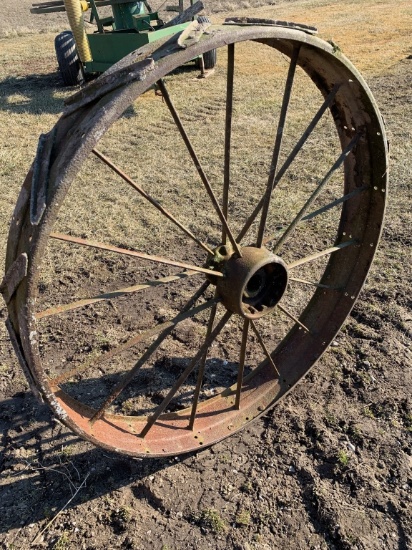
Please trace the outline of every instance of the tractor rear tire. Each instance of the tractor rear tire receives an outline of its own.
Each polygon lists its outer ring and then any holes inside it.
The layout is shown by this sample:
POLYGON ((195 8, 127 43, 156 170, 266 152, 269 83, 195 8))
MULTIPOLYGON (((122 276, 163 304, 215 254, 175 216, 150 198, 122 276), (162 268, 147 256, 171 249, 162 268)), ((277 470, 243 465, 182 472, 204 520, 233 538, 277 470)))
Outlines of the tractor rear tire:
POLYGON ((75 86, 84 83, 84 77, 80 60, 76 48, 75 40, 71 31, 64 31, 56 36, 55 41, 55 51, 60 73, 65 86, 75 86))
MULTIPOLYGON (((214 68, 217 62, 217 51, 218 50, 214 49, 203 54, 204 68, 206 70, 210 70, 214 68)), ((210 19, 206 16, 199 16, 197 20, 200 23, 211 23, 210 19)))

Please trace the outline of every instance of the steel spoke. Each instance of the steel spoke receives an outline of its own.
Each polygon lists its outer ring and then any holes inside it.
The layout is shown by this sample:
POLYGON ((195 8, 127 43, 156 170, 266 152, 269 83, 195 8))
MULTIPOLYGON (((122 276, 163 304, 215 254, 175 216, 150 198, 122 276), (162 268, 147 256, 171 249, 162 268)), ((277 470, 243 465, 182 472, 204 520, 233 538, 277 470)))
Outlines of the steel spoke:
POLYGON ((300 46, 294 48, 289 67, 278 124, 276 138, 265 195, 263 201, 261 217, 258 231, 257 242, 257 247, 261 247, 263 240, 272 192, 274 187, 274 183, 282 142, 287 113, 289 105, 293 83, 295 75, 298 57, 300 50, 300 46))
POLYGON ((172 102, 163 80, 159 80, 157 84, 167 105, 177 127, 192 159, 199 175, 212 203, 226 233, 234 249, 239 256, 241 256, 240 248, 236 242, 228 225, 226 218, 221 209, 207 177, 201 165, 200 161, 188 136, 180 118, 172 102))
POLYGON ((208 274, 214 276, 223 277, 222 273, 201 267, 195 266, 161 257, 150 255, 144 253, 117 247, 94 241, 79 238, 64 234, 56 233, 51 233, 50 237, 55 239, 73 243, 93 248, 105 250, 116 253, 134 257, 159 263, 208 274))
POLYGON ((188 311, 184 311, 171 320, 157 325, 137 335, 126 342, 103 354, 97 357, 93 357, 88 361, 77 367, 51 380, 51 383, 55 385, 60 384, 79 374, 108 360, 144 341, 151 337, 155 336, 162 331, 171 330, 179 323, 188 318, 192 317, 201 312, 213 306, 214 302, 210 301, 193 308, 188 311))
POLYGON ((252 328, 255 333, 262 348, 269 362, 280 379, 280 374, 273 360, 271 355, 268 350, 254 321, 252 320, 251 322, 252 328))
POLYGON ((285 308, 279 304, 277 306, 281 312, 282 312, 288 317, 295 322, 307 332, 310 333, 310 330, 303 324, 291 313, 285 308))
POLYGON ((361 193, 370 187, 368 186, 363 186, 358 188, 347 194, 335 200, 303 217, 301 221, 306 221, 310 220, 341 204, 361 193))
POLYGON ((164 330, 173 328, 179 323, 188 318, 193 316, 214 305, 214 303, 209 301, 192 308, 191 307, 196 301, 205 291, 210 284, 206 281, 184 307, 180 313, 172 319, 159 324, 135 336, 124 343, 101 355, 93 358, 79 366, 66 372, 59 376, 51 379, 51 383, 55 385, 60 384, 81 373, 87 370, 91 367, 100 364, 145 340, 156 335, 164 330))
POLYGON ((299 278, 296 278, 290 277, 288 282, 294 282, 307 285, 312 286, 319 288, 334 290, 337 290, 337 288, 331 286, 318 283, 299 278))
MULTIPOLYGON (((231 145, 232 129, 233 103, 234 77, 234 60, 235 44, 229 44, 228 49, 227 87, 226 102, 225 138, 224 163, 224 176, 223 199, 223 206, 222 208, 223 214, 226 220, 228 219, 228 204, 229 198, 230 176, 231 145)), ((226 231, 224 227, 222 227, 222 243, 226 245, 226 231)))
MULTIPOLYGON (((106 399, 103 404, 90 419, 90 423, 92 424, 102 417, 106 410, 133 379, 135 375, 138 371, 158 348, 163 341, 171 334, 177 323, 172 323, 172 320, 169 325, 164 328, 157 338, 147 349, 133 367, 120 381, 106 399)), ((202 287, 185 305, 180 316, 179 323, 182 319, 183 315, 187 314, 186 317, 192 316, 206 308, 212 306, 216 303, 216 300, 211 300, 200 306, 191 309, 191 307, 198 298, 201 291, 204 293, 206 282, 202 287)))
POLYGON ((291 235, 307 211, 325 187, 334 173, 338 170, 344 161, 348 156, 359 141, 361 134, 357 133, 352 139, 320 183, 291 223, 274 246, 273 253, 277 253, 281 247, 291 235))
POLYGON ((160 286, 171 282, 184 279, 198 274, 198 272, 192 271, 185 271, 175 275, 164 277, 129 287, 122 288, 115 291, 105 293, 89 298, 82 299, 66 304, 55 306, 42 311, 35 314, 36 320, 38 320, 63 313, 89 305, 103 301, 110 300, 140 291, 152 287, 160 286))
MULTIPOLYGON (((326 110, 332 103, 338 90, 341 86, 341 84, 336 84, 327 97, 302 135, 278 172, 274 180, 272 192, 296 157, 299 152, 313 131, 326 110)), ((257 205, 236 239, 237 242, 240 242, 246 234, 262 208, 264 202, 264 198, 263 196, 257 205)))
POLYGON ((241 393, 243 382, 246 351, 248 336, 250 320, 248 319, 244 319, 240 352, 239 364, 237 382, 235 403, 234 407, 238 410, 240 409, 240 405, 241 393))
POLYGON ((143 197, 168 219, 178 227, 208 253, 213 255, 213 251, 204 243, 200 240, 186 227, 180 222, 165 208, 156 200, 152 197, 140 186, 119 168, 107 157, 102 153, 95 149, 91 150, 102 162, 108 166, 143 197))
POLYGON ((205 341, 186 369, 185 369, 160 405, 157 408, 155 412, 148 420, 140 435, 141 437, 145 437, 151 428, 166 408, 178 390, 183 384, 194 369, 198 361, 199 361, 211 344, 216 338, 232 315, 231 311, 227 311, 224 315, 205 341))
MULTIPOLYGON (((358 188, 340 198, 333 201, 313 212, 303 217, 300 222, 308 221, 322 214, 336 206, 343 203, 361 193, 370 187, 369 186, 365 186, 358 188)), ((273 235, 264 239, 263 244, 265 245, 267 244, 276 238, 276 235, 273 235)), ((277 229, 280 231, 288 226, 284 226, 277 229)))
POLYGON ((288 269, 290 270, 298 266, 308 263, 326 255, 331 254, 348 246, 356 244, 357 240, 349 240, 324 250, 305 257, 295 261, 288 264, 288 269))
MULTIPOLYGON (((189 429, 193 430, 196 414, 198 402, 199 397, 203 381, 206 359, 207 359, 208 347, 204 353, 201 359, 199 366, 198 373, 197 382, 194 394, 192 407, 190 419, 189 424, 189 429)), ((208 323, 206 337, 207 339, 212 331, 216 315, 217 309, 217 304, 213 306, 211 311, 208 323)))

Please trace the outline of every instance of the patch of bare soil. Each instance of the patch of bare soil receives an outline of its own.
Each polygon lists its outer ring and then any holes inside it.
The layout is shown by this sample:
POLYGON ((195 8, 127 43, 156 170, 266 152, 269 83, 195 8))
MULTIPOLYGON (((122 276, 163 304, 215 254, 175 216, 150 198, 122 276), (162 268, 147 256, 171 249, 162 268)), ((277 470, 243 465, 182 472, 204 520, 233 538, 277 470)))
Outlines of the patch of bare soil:
MULTIPOLYGON (((0 368, 0 473, 0 543, 4 549, 41 548, 98 550, 103 548, 156 549, 224 548, 240 550, 285 548, 320 549, 407 549, 412 547, 411 493, 412 489, 411 312, 410 211, 412 140, 410 125, 412 60, 402 59, 381 75, 367 79, 386 121, 391 148, 391 189, 386 223, 378 255, 361 296, 345 326, 321 361, 290 395, 272 411, 232 437, 200 453, 161 459, 132 459, 93 447, 71 434, 29 392, 4 331, 1 335, 0 368)), ((96 254, 73 275, 63 269, 67 258, 61 253, 55 260, 53 277, 44 276, 40 300, 74 295, 86 288, 93 294, 100 292, 108 281, 132 284, 136 265, 125 259, 119 275, 113 262, 96 254), (90 275, 99 260, 100 271, 97 279, 90 275)), ((16 164, 24 161, 9 149, 33 151, 40 128, 29 126, 28 114, 42 112, 46 102, 35 93, 36 84, 29 77, 24 91, 24 68, 17 67, 22 75, 15 79, 8 67, 8 93, 0 104, 3 112, 22 117, 21 123, 33 132, 33 139, 13 136, 2 144, 3 165, 0 173, 5 186, 17 175, 16 164)), ((87 309, 78 317, 78 328, 93 322, 97 345, 102 352, 150 320, 167 318, 170 312, 161 310, 165 295, 148 294, 144 315, 125 302, 98 315, 87 309), (105 334, 105 315, 122 317, 122 325, 105 334)), ((89 351, 88 337, 66 323, 54 320, 45 332, 43 350, 48 356, 50 370, 65 368, 70 345, 73 349, 69 362, 77 363, 89 351), (72 347, 71 333, 79 338, 72 347)), ((177 332, 173 344, 161 352, 157 367, 162 382, 186 365, 181 342, 199 345, 200 337, 195 322, 177 332)), ((44 125, 52 124, 59 109, 58 80, 51 72, 54 63, 49 57, 42 82, 49 107, 44 125)), ((142 411, 158 401, 157 379, 142 381, 153 386, 152 403, 138 401, 128 394, 116 405, 124 411, 142 411)), ((226 385, 219 368, 210 364, 206 390, 226 385)), ((114 209, 109 196, 100 196, 102 217, 108 221, 114 209)), ((215 99, 209 112, 200 111, 199 117, 222 116, 221 104, 215 99)), ((73 216, 61 223, 85 222, 87 214, 75 208, 69 209, 73 216)), ((146 135, 131 134, 128 154, 141 146, 146 135)), ((2 212, 11 211, 14 196, 8 188, 2 212)), ((101 377, 102 395, 111 384, 110 371, 101 377)), ((160 274, 138 265, 145 280, 160 274)), ((160 120, 159 144, 168 130, 168 123, 160 120)), ((159 236, 161 243, 177 244, 166 231, 159 236)), ((185 259, 193 262, 197 255, 189 247, 185 259)), ((126 193, 121 208, 127 209, 130 202, 126 193)), ((127 125, 134 115, 133 111, 120 124, 127 125)), ((144 222, 149 228, 152 220, 146 211, 144 222)), ((85 169, 91 175, 96 168, 93 164, 85 169)), ((165 193, 161 201, 175 201, 165 193)), ((175 406, 185 405, 183 394, 175 406)), ((5 320, 7 310, 1 309, 0 318, 5 320)), ((213 100, 213 80, 208 80, 213 100)), ((176 167, 172 163, 169 168, 171 177, 176 167)), ((108 223, 104 230, 116 232, 108 223)), ((308 229, 308 247, 313 237, 308 229)), ((82 390, 87 399, 87 382, 82 390)), ((143 101, 142 110, 151 107, 143 101)), ((154 174, 152 184, 161 176, 154 174)))

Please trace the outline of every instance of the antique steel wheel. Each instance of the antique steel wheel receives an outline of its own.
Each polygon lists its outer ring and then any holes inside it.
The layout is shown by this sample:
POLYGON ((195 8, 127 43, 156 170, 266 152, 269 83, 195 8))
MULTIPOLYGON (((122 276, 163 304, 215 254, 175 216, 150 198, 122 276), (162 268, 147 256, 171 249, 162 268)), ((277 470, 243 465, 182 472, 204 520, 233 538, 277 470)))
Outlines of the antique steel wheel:
POLYGON ((387 171, 387 146, 381 117, 363 78, 336 48, 314 36, 311 29, 250 20, 209 28, 206 35, 199 30, 134 52, 89 86, 68 100, 64 113, 51 132, 40 139, 37 156, 23 186, 11 224, 3 291, 9 310, 8 328, 19 359, 34 387, 62 421, 79 435, 103 447, 136 456, 177 454, 213 444, 246 425, 278 401, 306 374, 327 348, 351 310, 363 284, 379 240, 384 212, 387 171), (198 82, 177 67, 214 48, 220 51, 215 77, 198 82))

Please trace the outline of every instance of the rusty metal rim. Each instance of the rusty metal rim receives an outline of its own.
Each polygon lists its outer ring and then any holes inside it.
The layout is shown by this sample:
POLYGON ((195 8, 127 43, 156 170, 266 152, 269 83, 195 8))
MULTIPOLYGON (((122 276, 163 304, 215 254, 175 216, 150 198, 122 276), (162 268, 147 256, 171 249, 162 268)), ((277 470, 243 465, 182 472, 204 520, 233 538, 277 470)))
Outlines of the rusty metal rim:
MULTIPOLYGON (((49 173, 50 186, 46 209, 38 225, 30 224, 30 172, 23 187, 12 221, 8 245, 6 271, 21 253, 27 253, 29 260, 28 273, 19 284, 8 305, 10 319, 22 356, 42 394, 57 416, 79 435, 103 447, 135 456, 161 456, 178 454, 215 443, 259 416, 282 397, 308 372, 325 350, 350 312, 366 278, 380 235, 385 206, 387 174, 387 145, 382 121, 373 98, 362 78, 347 60, 327 43, 299 31, 281 28, 252 26, 240 28, 215 27, 197 43, 179 52, 149 52, 155 61, 154 68, 145 74, 144 80, 126 84, 87 105, 62 116, 52 134, 55 139, 49 173), (355 218, 357 244, 346 248, 331 256, 321 282, 327 284, 332 281, 345 290, 326 297, 323 289, 318 289, 299 320, 312 330, 310 336, 297 324, 271 355, 281 375, 278 381, 268 361, 264 361, 247 382, 242 399, 242 411, 232 409, 233 388, 199 406, 198 423, 194 432, 184 428, 188 413, 187 409, 174 415, 162 415, 145 440, 136 436, 136 424, 142 423, 140 419, 107 415, 91 427, 87 420, 93 412, 56 388, 51 387, 42 367, 37 342, 37 330, 35 318, 38 269, 56 216, 74 176, 101 136, 135 98, 176 67, 206 51, 246 40, 255 40, 265 43, 290 57, 295 46, 300 44, 299 63, 326 97, 338 79, 344 82, 344 90, 340 90, 332 107, 336 119, 340 120, 337 129, 343 148, 349 143, 352 126, 363 133, 346 171, 345 192, 350 192, 361 186, 368 186, 368 192, 360 194, 350 205, 344 203, 338 232, 341 238, 354 232, 353 223, 355 218), (364 176, 361 182, 354 167, 359 162, 364 176)), ((116 67, 121 68, 139 59, 139 52, 122 60, 116 67)))

